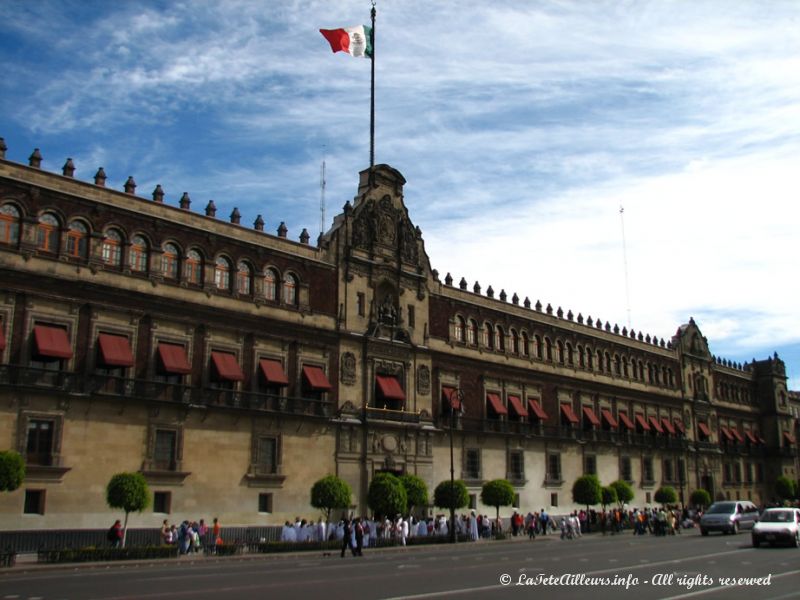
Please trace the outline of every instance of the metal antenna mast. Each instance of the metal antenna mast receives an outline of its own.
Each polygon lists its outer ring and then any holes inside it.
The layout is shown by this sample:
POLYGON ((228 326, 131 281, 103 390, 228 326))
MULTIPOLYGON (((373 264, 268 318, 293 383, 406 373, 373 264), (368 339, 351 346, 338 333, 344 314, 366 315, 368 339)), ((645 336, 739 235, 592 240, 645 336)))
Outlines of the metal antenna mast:
POLYGON ((325 219, 325 203, 326 179, 325 145, 323 146, 323 159, 321 167, 320 184, 321 191, 320 204, 320 235, 324 235, 325 219))
POLYGON ((625 286, 626 301, 627 323, 629 330, 631 327, 631 314, 630 297, 628 273, 627 254, 624 220, 624 207, 620 206, 619 212, 620 216, 622 237, 623 255, 625 286))

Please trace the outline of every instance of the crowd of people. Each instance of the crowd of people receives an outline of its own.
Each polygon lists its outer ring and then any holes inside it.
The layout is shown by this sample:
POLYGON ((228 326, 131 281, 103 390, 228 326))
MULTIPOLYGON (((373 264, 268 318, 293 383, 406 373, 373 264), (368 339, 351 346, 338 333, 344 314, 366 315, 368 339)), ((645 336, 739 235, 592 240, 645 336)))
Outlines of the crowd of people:
POLYGON ((217 546, 222 544, 221 527, 218 518, 214 518, 210 527, 203 518, 198 521, 183 520, 179 525, 174 524, 170 525, 166 519, 163 521, 160 533, 162 544, 176 546, 181 554, 187 554, 200 551, 204 548, 208 548, 213 553, 217 546))

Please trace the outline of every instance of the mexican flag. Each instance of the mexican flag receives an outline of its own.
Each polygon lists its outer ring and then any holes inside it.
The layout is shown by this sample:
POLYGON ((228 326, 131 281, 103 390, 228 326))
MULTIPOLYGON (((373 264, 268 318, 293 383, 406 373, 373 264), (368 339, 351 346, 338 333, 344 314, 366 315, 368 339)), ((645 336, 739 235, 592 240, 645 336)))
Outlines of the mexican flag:
POLYGON ((331 48, 333 52, 343 51, 355 57, 372 58, 372 28, 364 25, 349 27, 329 30, 320 28, 320 32, 330 44, 331 48))

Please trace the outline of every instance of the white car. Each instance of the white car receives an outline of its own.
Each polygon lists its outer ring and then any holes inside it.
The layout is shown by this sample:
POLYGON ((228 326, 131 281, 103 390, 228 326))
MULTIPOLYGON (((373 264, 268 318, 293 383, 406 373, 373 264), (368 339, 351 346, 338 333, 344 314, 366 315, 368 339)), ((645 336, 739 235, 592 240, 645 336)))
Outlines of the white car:
POLYGON ((800 547, 800 509, 794 508, 769 508, 764 511, 752 530, 752 547, 759 547, 762 542, 768 542, 771 546, 782 541, 796 547, 800 547))

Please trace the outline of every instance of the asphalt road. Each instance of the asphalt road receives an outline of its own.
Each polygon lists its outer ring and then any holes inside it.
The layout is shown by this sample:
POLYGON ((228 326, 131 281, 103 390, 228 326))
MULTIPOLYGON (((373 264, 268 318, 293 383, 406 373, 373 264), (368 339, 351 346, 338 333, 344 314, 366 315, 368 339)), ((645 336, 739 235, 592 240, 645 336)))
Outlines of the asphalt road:
POLYGON ((365 551, 365 557, 324 556, 317 552, 300 555, 219 559, 183 558, 177 561, 53 568, 22 565, 0 572, 0 600, 115 600, 295 598, 358 599, 489 598, 527 598, 536 595, 557 599, 591 595, 592 600, 625 598, 674 600, 686 598, 750 600, 800 598, 800 548, 751 548, 749 534, 701 537, 697 532, 686 532, 681 536, 663 537, 623 535, 602 537, 598 535, 563 541, 554 536, 534 540, 466 543, 450 546, 365 551))

